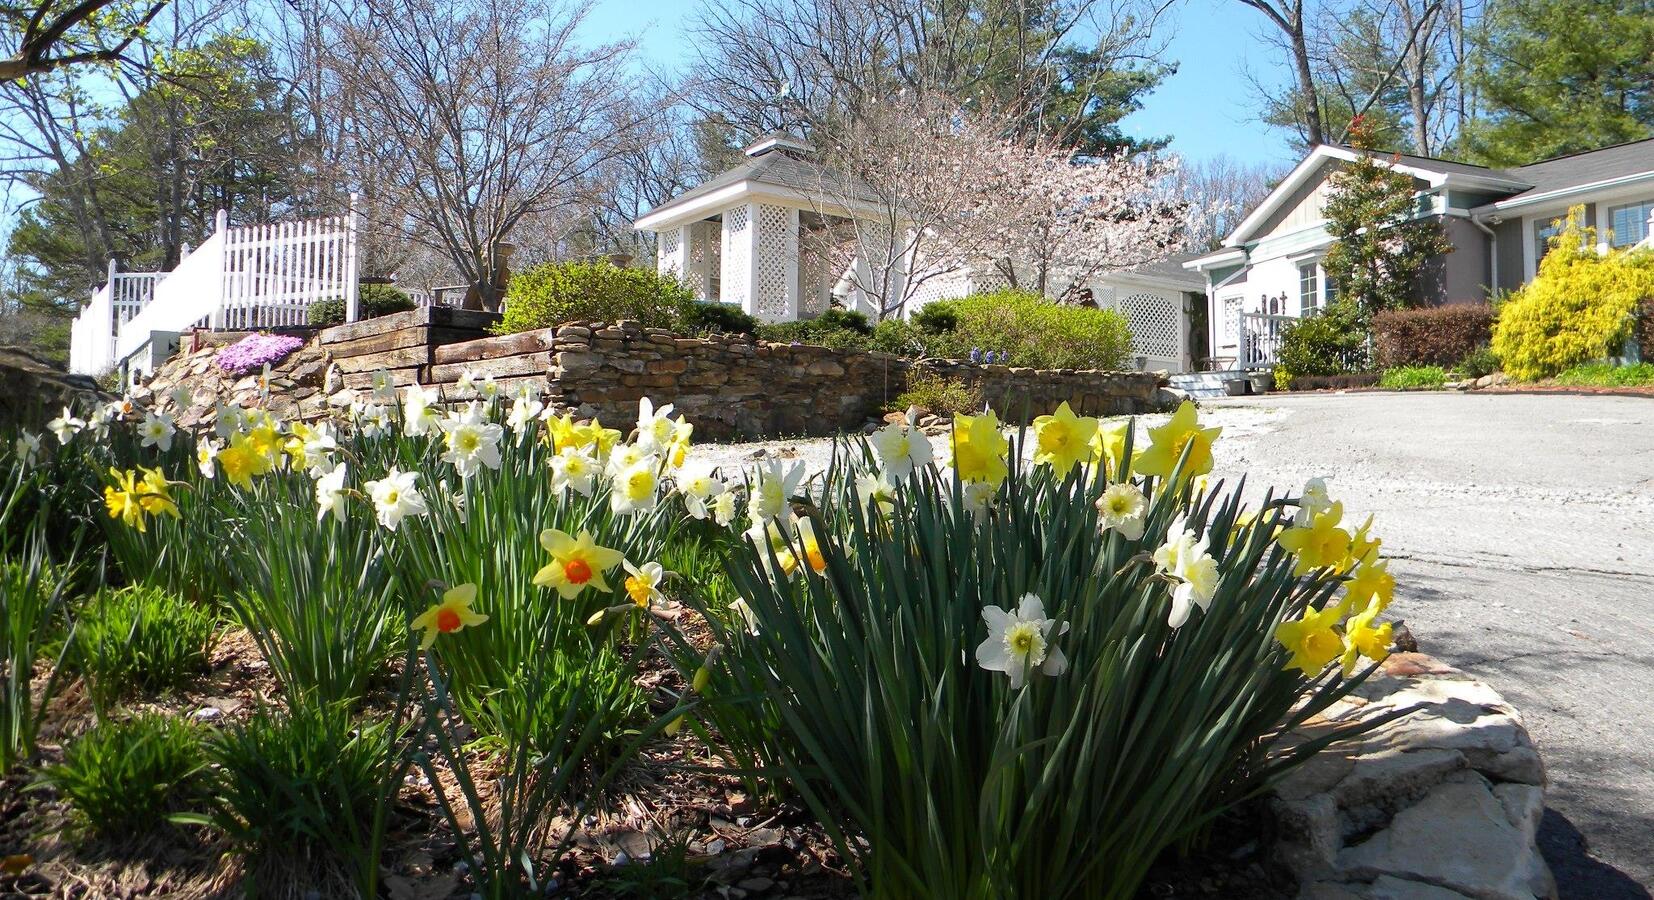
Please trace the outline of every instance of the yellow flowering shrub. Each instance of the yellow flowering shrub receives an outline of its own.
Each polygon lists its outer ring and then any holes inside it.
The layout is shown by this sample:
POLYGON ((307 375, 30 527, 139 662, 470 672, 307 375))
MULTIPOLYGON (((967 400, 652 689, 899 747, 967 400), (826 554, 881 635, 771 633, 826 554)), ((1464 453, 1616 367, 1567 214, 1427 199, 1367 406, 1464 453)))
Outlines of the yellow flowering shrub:
POLYGON ((1615 355, 1631 331, 1638 302, 1654 296, 1654 251, 1614 251, 1600 256, 1595 252, 1596 231, 1581 224, 1582 209, 1577 207, 1570 212, 1532 282, 1515 292, 1502 307, 1493 331, 1492 348, 1507 375, 1519 380, 1535 380, 1553 376, 1569 367, 1615 355))

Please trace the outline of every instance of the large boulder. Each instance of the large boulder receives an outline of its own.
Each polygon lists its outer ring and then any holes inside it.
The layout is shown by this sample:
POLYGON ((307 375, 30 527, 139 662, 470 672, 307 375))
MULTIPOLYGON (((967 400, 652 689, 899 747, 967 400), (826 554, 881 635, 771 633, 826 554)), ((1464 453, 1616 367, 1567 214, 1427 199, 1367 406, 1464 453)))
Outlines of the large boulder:
POLYGON ((43 428, 45 423, 56 417, 64 406, 75 406, 84 413, 92 404, 112 399, 91 377, 69 374, 20 347, 0 345, 0 423, 37 431, 43 428))

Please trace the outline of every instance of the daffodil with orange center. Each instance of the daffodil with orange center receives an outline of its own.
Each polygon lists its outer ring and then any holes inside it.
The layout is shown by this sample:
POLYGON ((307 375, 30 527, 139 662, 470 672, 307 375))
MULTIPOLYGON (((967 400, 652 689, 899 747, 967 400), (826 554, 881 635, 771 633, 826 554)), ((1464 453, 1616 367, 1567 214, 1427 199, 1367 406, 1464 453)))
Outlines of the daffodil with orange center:
POLYGON ((452 588, 445 592, 440 602, 432 606, 412 621, 411 626, 412 630, 423 630, 420 649, 427 650, 433 646, 439 635, 455 633, 466 627, 474 627, 487 621, 489 616, 472 611, 471 606, 477 595, 478 589, 475 583, 465 583, 452 588))
POLYGON ((576 537, 556 529, 547 529, 540 533, 540 544, 552 557, 552 561, 540 569, 532 578, 535 585, 555 589, 563 599, 573 599, 589 587, 603 593, 608 593, 611 589, 603 574, 621 564, 625 556, 619 551, 597 545, 589 532, 581 531, 576 537))
POLYGON ((1213 466, 1212 446, 1223 430, 1219 427, 1203 428, 1199 425, 1196 408, 1192 402, 1185 400, 1170 420, 1163 425, 1149 429, 1150 446, 1131 463, 1138 474, 1168 478, 1182 461, 1181 478, 1190 478, 1210 472, 1213 466))

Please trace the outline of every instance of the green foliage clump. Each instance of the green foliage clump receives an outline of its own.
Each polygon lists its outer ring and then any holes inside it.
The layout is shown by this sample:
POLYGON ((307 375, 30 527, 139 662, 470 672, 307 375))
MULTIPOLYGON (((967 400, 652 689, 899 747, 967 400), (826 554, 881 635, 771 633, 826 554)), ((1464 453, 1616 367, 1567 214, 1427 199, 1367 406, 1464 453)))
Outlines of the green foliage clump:
POLYGON ((98 592, 83 606, 75 626, 68 659, 85 676, 95 708, 106 709, 120 698, 137 693, 156 693, 175 689, 207 668, 216 636, 216 617, 214 613, 167 590, 148 586, 136 586, 98 592))
POLYGON ((200 729, 185 720, 157 713, 146 713, 127 720, 99 724, 66 747, 62 762, 47 769, 44 780, 67 799, 82 824, 102 836, 152 831, 171 814, 181 812, 200 799, 206 758, 200 729))
POLYGON ((689 333, 698 334, 712 333, 753 334, 759 326, 757 320, 733 304, 710 302, 698 302, 689 307, 684 317, 684 326, 689 333))
POLYGON ((1379 386, 1388 390, 1437 390, 1443 387, 1447 379, 1447 373, 1439 366, 1405 366, 1385 370, 1380 377, 1379 386))
POLYGON ((873 329, 860 313, 847 313, 841 310, 831 310, 817 318, 758 326, 756 333, 759 339, 775 343, 794 343, 814 345, 842 351, 858 351, 871 349, 873 345, 873 329))
POLYGON ((1305 376, 1330 376, 1362 371, 1368 366, 1367 333, 1359 311, 1352 304, 1339 302, 1316 314, 1304 317, 1283 327, 1277 356, 1276 381, 1279 387, 1287 389, 1294 378, 1305 376))
POLYGON ((1558 374, 1555 379, 1557 384, 1575 386, 1596 386, 1633 387, 1654 386, 1654 363, 1645 362, 1633 365, 1615 366, 1604 363, 1589 364, 1573 367, 1558 374))
POLYGON ((1574 366, 1605 359, 1618 354, 1632 333, 1635 313, 1640 302, 1654 296, 1654 251, 1614 251, 1598 256, 1594 229, 1582 225, 1583 208, 1572 209, 1539 267, 1538 276, 1514 293, 1501 308, 1493 334, 1492 348, 1510 377, 1524 382, 1550 377, 1574 366))
MULTIPOLYGON (((358 292, 359 318, 363 320, 413 310, 415 306, 413 299, 394 285, 373 283, 360 285, 358 292)), ((344 323, 346 316, 346 305, 343 298, 330 298, 312 303, 307 310, 307 323, 312 326, 329 326, 344 323)))
POLYGON ((1116 311, 1060 305, 1036 294, 1007 290, 930 303, 918 311, 915 324, 925 335, 926 349, 932 357, 968 358, 972 350, 1008 352, 1010 365, 1050 369, 1057 368, 1119 370, 1126 368, 1132 357, 1132 337, 1127 319, 1116 311), (945 327, 951 318, 954 327, 945 327))
MULTIPOLYGON (((49 636, 63 612, 69 579, 65 572, 50 566, 38 525, 22 554, 16 559, 0 558, 0 778, 9 774, 13 767, 30 760, 36 751, 36 738, 47 707, 55 695, 63 672, 63 655, 60 651, 41 690, 36 690, 33 678, 37 661, 44 655, 49 636)), ((10 508, 0 508, 0 526, 10 512, 10 508)))
POLYGON ((301 704, 285 714, 262 708, 252 719, 207 740, 207 756, 214 765, 207 784, 211 807, 206 819, 221 830, 248 856, 301 858, 334 857, 357 849, 388 786, 400 779, 395 736, 386 723, 358 721, 341 706, 301 704))
POLYGON ((579 261, 545 263, 512 275, 506 291, 504 316, 497 329, 501 333, 511 333, 553 326, 572 321, 598 321, 637 320, 645 326, 683 331, 696 301, 691 291, 671 276, 661 276, 651 269, 618 267, 606 260, 589 262, 579 261))
POLYGON ((901 411, 911 407, 918 407, 935 415, 947 417, 959 412, 968 414, 980 411, 985 403, 980 390, 962 380, 950 378, 927 370, 915 368, 909 372, 906 389, 897 397, 896 405, 901 411))
POLYGON ((1462 376, 1470 378, 1480 378, 1499 371, 1499 362, 1497 357, 1488 346, 1483 345, 1468 353, 1454 365, 1454 370, 1462 376))

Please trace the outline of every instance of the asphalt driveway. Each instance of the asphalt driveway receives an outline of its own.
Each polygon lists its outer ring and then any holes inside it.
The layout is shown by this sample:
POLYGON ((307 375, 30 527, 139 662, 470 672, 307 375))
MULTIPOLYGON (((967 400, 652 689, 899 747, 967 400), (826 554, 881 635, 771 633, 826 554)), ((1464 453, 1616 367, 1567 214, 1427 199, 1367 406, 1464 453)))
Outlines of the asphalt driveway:
POLYGON ((1210 403, 1210 418, 1228 427, 1217 452, 1220 473, 1247 473, 1254 484, 1297 485, 1310 476, 1327 476, 1332 494, 1358 515, 1373 512, 1399 584, 1395 612, 1407 621, 1424 650, 1491 683, 1520 709, 1547 763, 1551 784, 1540 840, 1565 898, 1649 897, 1654 883, 1654 400, 1624 397, 1535 395, 1386 394, 1269 396, 1210 403))

